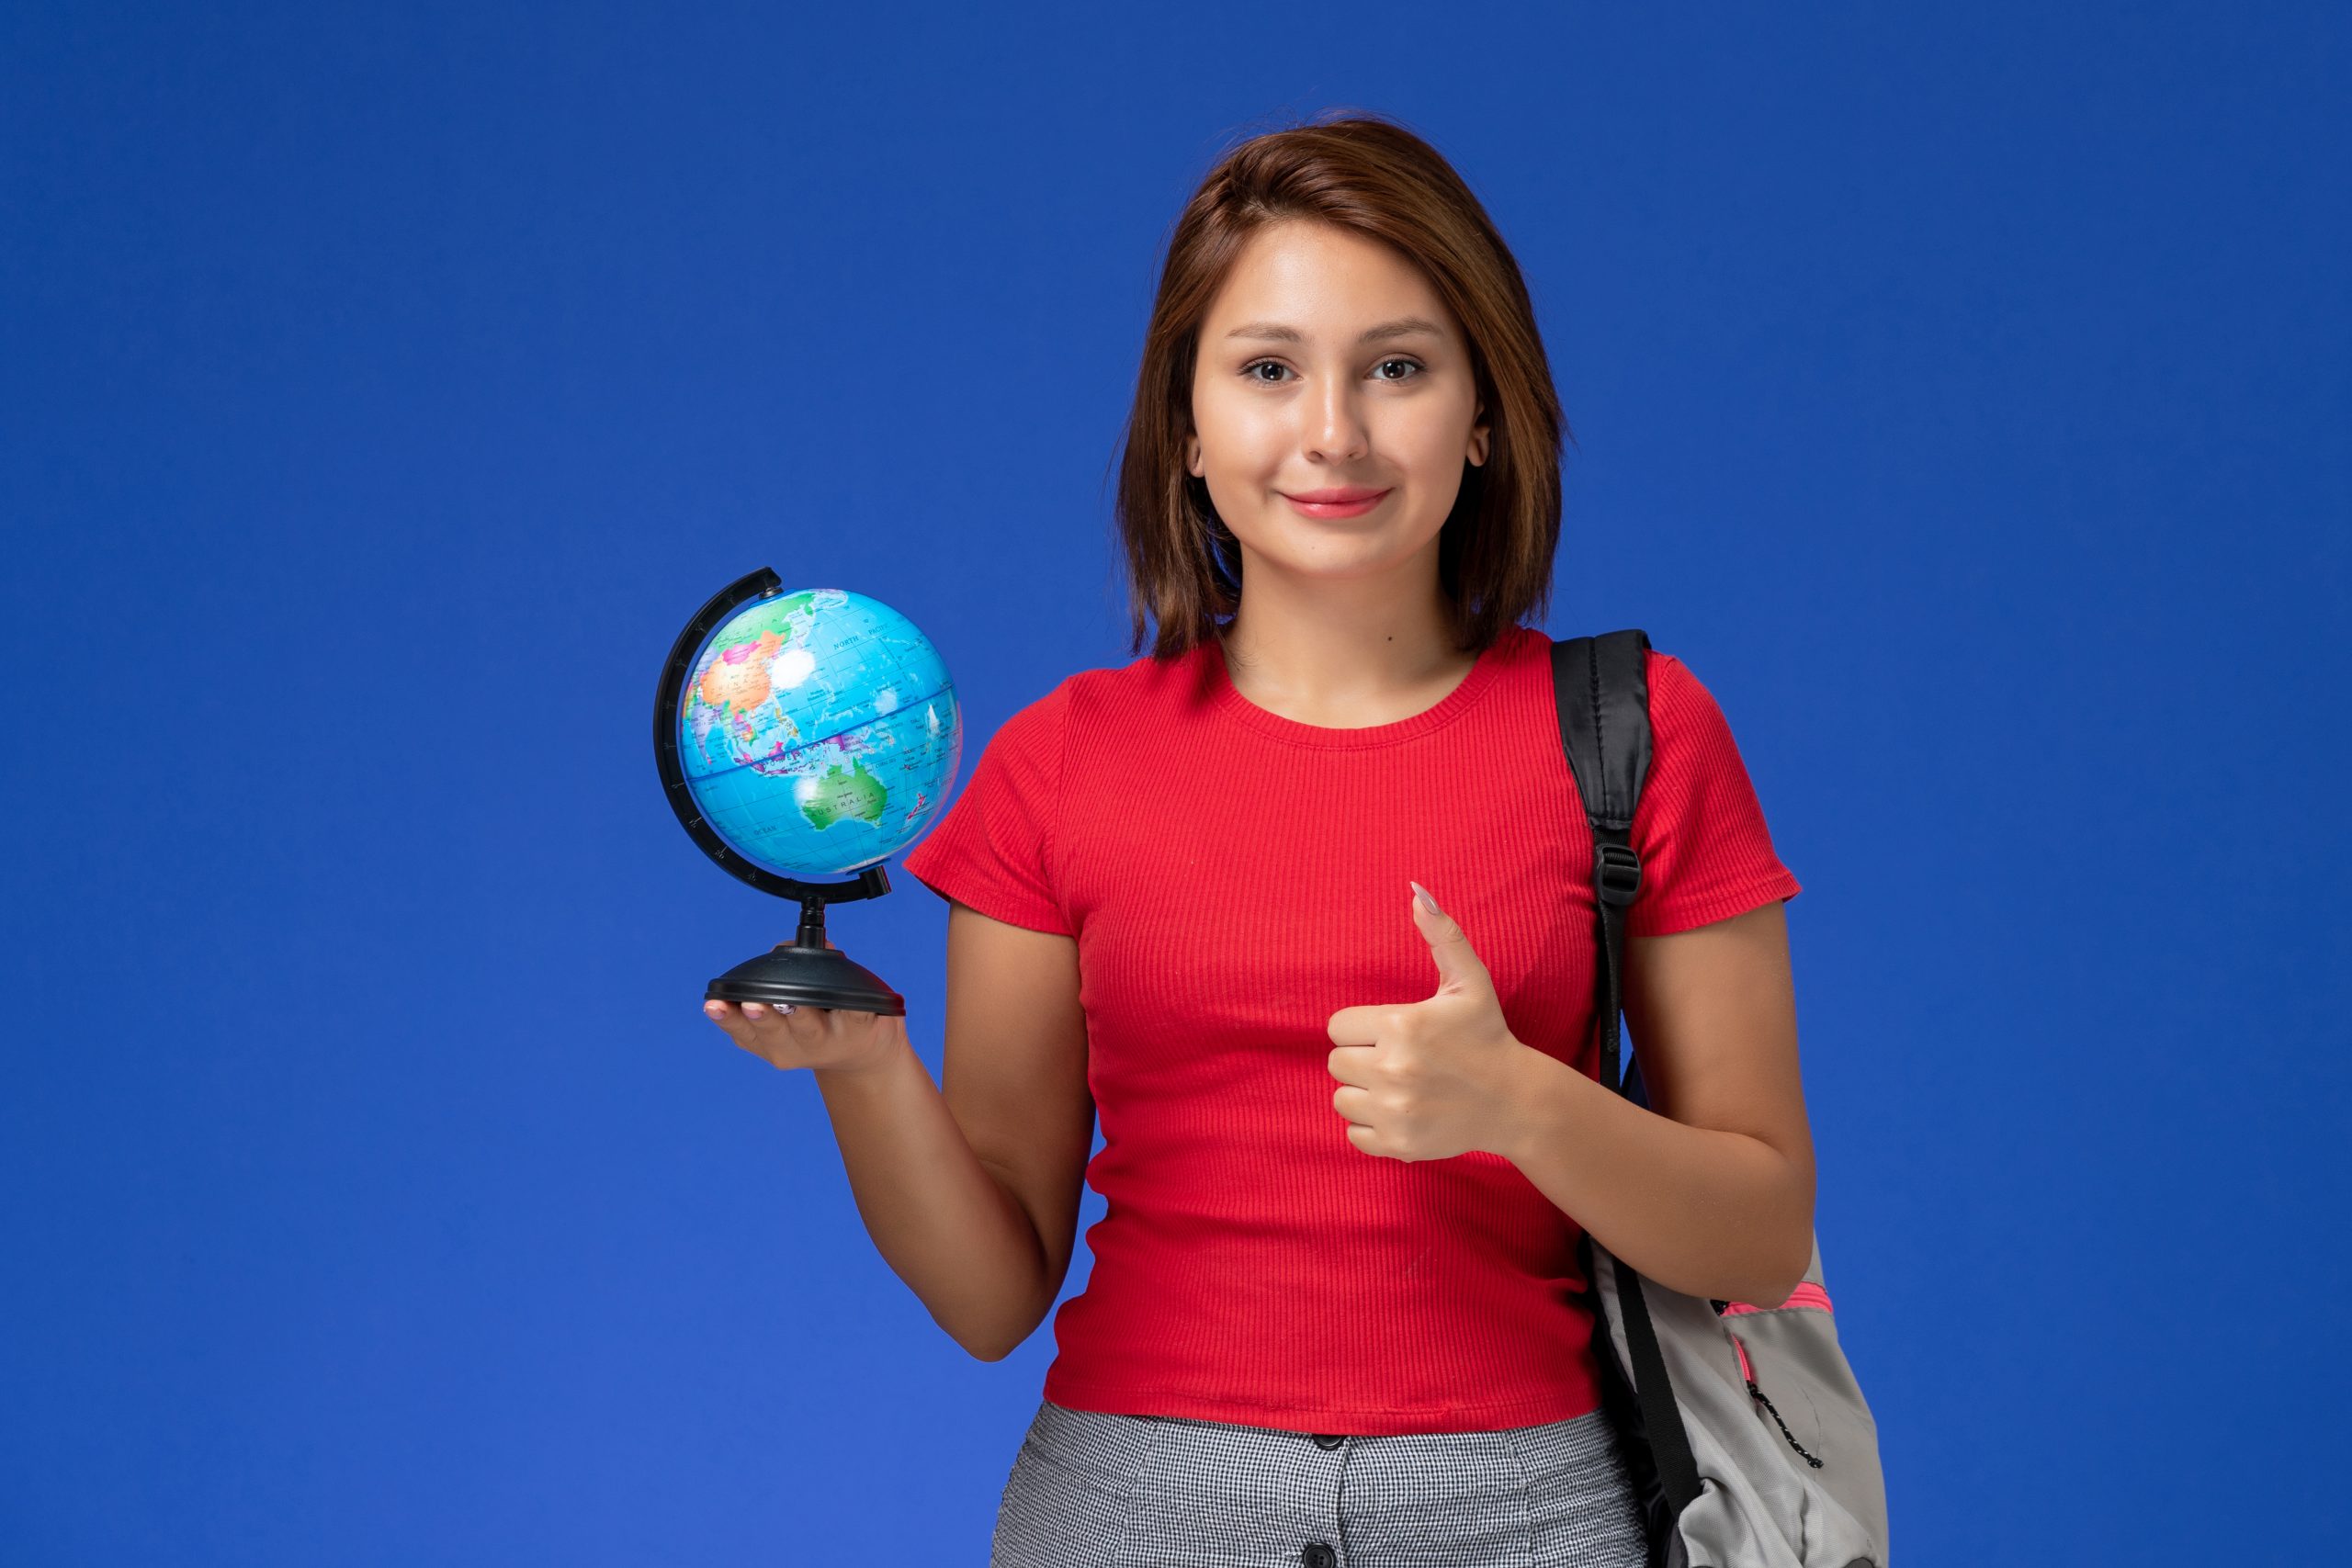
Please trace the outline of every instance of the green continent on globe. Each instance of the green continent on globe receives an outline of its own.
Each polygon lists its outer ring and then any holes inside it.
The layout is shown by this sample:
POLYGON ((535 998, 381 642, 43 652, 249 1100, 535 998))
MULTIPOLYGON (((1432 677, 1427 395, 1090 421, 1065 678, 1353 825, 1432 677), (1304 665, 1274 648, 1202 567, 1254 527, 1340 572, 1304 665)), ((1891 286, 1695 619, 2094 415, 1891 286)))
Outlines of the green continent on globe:
POLYGON ((888 787, 858 760, 853 771, 846 771, 838 764, 831 765, 818 778, 814 791, 799 804, 803 815, 813 827, 822 830, 843 819, 857 819, 878 827, 887 804, 888 787))

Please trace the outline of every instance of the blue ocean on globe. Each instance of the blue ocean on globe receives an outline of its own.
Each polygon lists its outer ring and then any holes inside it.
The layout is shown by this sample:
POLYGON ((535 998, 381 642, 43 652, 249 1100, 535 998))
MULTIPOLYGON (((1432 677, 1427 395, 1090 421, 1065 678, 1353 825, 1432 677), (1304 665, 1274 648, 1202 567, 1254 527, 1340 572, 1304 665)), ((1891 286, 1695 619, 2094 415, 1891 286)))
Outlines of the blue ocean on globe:
POLYGON ((904 616, 876 599, 838 588, 775 593, 746 605, 718 627, 695 657, 678 697, 680 764, 698 813, 728 845, 754 864, 783 876, 819 881, 852 874, 913 842, 936 815, 960 763, 961 714, 947 670, 932 643, 904 616))

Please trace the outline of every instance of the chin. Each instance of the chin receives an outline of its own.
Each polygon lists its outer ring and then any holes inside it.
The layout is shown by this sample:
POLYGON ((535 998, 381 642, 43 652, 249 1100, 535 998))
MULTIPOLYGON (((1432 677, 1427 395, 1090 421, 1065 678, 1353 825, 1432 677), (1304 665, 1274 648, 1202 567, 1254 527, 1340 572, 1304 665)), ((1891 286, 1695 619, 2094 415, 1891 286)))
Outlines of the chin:
POLYGON ((1277 569, 1307 578, 1351 579, 1375 574, 1401 564, 1410 554, 1392 548, 1387 541, 1367 537, 1359 541, 1322 539, 1307 540, 1273 557, 1270 563, 1277 569))

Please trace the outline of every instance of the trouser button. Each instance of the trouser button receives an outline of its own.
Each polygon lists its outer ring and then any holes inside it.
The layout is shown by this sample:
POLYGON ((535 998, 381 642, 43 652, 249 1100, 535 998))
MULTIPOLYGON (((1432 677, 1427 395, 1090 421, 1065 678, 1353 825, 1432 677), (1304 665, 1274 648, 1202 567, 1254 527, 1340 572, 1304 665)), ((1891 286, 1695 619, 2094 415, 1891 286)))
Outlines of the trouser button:
POLYGON ((1320 1448, 1327 1450, 1335 1450, 1341 1446, 1346 1440, 1345 1435, 1321 1434, 1313 1436, 1312 1440, 1320 1448))

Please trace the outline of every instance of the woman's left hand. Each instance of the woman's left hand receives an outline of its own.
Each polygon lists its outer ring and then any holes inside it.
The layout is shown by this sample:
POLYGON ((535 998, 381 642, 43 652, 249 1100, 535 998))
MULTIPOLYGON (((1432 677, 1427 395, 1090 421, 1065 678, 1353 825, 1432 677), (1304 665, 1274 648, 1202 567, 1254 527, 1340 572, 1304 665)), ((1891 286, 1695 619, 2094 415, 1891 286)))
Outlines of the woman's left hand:
POLYGON ((1342 1085, 1332 1093, 1333 1107, 1349 1122, 1345 1135, 1366 1154, 1410 1161, 1442 1159, 1476 1149, 1496 1152, 1506 1142, 1514 1077, 1531 1047, 1517 1040, 1507 1024, 1489 973, 1455 921, 1422 900, 1417 883, 1411 918, 1430 945, 1441 979, 1434 995, 1419 1003, 1345 1007, 1332 1014, 1326 1028, 1335 1045, 1328 1059, 1329 1073, 1342 1085))

